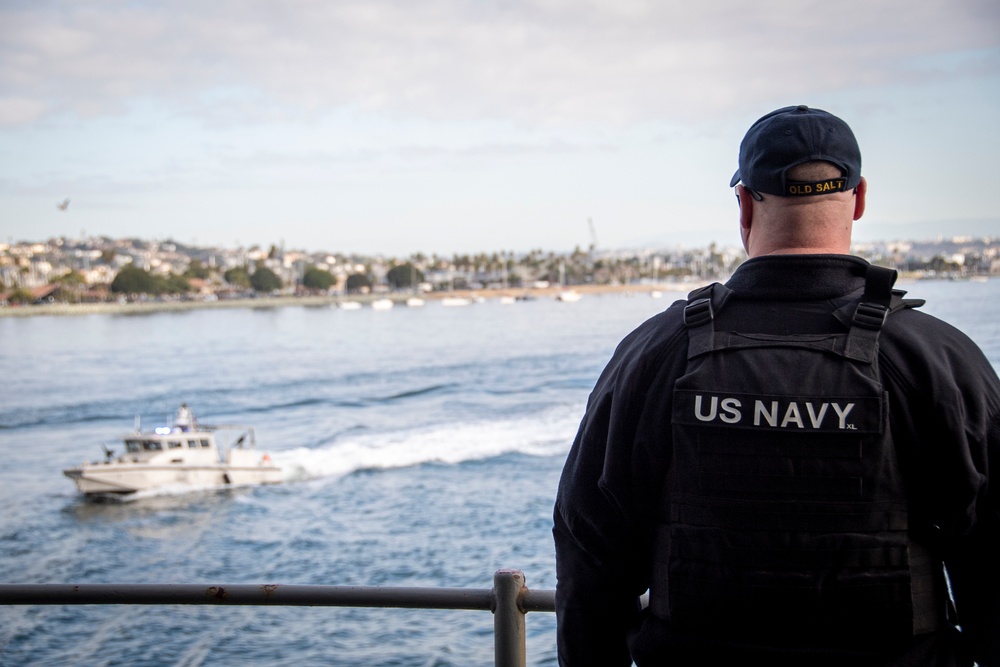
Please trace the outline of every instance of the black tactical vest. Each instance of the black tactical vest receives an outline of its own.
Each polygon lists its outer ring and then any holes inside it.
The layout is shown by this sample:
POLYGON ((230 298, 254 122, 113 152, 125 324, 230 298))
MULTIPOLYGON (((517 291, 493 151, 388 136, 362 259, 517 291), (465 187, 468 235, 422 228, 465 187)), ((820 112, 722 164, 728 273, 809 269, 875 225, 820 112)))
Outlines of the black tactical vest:
POLYGON ((878 368, 878 338, 883 323, 893 308, 908 305, 892 294, 895 271, 871 267, 864 291, 835 313, 848 327, 847 333, 812 335, 769 335, 715 330, 714 318, 731 294, 719 283, 692 293, 683 314, 689 333, 688 366, 673 388, 673 458, 666 482, 662 517, 658 527, 650 603, 653 613, 680 630, 739 643, 868 650, 886 648, 936 627, 935 579, 928 554, 909 541, 907 504, 888 422, 888 402, 878 368))

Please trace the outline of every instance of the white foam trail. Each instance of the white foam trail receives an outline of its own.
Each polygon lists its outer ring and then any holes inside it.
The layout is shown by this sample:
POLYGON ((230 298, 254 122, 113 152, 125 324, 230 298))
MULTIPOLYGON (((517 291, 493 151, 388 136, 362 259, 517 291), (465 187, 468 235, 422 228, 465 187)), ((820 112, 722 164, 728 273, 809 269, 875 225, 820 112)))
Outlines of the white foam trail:
POLYGON ((407 467, 432 462, 455 464, 466 461, 487 459, 504 454, 517 452, 535 456, 556 456, 568 450, 580 420, 580 406, 557 406, 543 413, 519 418, 457 422, 420 429, 374 434, 362 434, 320 449, 299 448, 271 454, 274 461, 284 469, 286 481, 343 476, 359 470, 407 467))
POLYGON ((248 488, 255 485, 249 484, 177 484, 161 486, 151 489, 138 491, 123 495, 109 495, 107 500, 123 503, 130 503, 136 501, 167 497, 184 496, 201 492, 212 492, 227 489, 248 488))

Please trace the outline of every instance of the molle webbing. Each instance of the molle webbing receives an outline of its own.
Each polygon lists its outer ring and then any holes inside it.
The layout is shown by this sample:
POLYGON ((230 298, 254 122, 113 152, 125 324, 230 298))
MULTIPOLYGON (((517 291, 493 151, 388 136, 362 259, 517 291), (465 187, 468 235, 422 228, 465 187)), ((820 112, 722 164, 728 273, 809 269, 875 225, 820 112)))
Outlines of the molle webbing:
POLYGON ((877 366, 878 337, 885 319, 900 301, 891 291, 896 272, 869 266, 864 295, 834 314, 849 327, 846 333, 790 336, 715 330, 715 317, 732 294, 719 284, 693 292, 683 313, 689 333, 688 371, 674 383, 672 460, 664 495, 664 511, 657 533, 651 611, 673 624, 696 632, 711 627, 748 641, 787 640, 790 632, 803 642, 872 649, 936 628, 938 603, 931 557, 908 538, 908 512, 888 423, 887 402, 877 366))

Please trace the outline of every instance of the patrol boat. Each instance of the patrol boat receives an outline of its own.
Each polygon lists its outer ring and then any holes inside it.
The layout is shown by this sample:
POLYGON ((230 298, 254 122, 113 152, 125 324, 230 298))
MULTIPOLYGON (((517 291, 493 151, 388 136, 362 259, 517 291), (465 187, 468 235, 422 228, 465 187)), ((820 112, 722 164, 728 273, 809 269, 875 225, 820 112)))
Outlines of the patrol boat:
POLYGON ((279 483, 283 480, 282 469, 272 462, 268 453, 255 450, 255 436, 253 427, 234 425, 199 425, 186 405, 182 405, 172 426, 162 426, 148 432, 141 432, 137 418, 135 431, 121 437, 125 451, 119 456, 105 446, 105 459, 66 469, 62 473, 74 481, 79 491, 88 496, 123 496, 137 492, 160 489, 181 490, 230 485, 234 486, 279 483), (221 432, 233 433, 236 437, 221 451, 215 438, 221 432))

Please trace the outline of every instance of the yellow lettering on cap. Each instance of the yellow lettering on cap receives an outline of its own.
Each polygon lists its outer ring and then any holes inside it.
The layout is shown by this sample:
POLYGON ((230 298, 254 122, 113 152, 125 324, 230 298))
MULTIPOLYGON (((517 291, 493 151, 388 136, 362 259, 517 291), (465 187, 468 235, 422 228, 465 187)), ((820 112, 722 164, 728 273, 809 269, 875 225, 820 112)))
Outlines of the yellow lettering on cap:
POLYGON ((817 184, 817 192, 829 192, 841 190, 844 182, 843 179, 837 179, 817 184))
POLYGON ((802 196, 823 194, 833 192, 842 191, 846 182, 845 178, 836 178, 812 183, 801 183, 787 184, 785 193, 789 196, 802 196))

